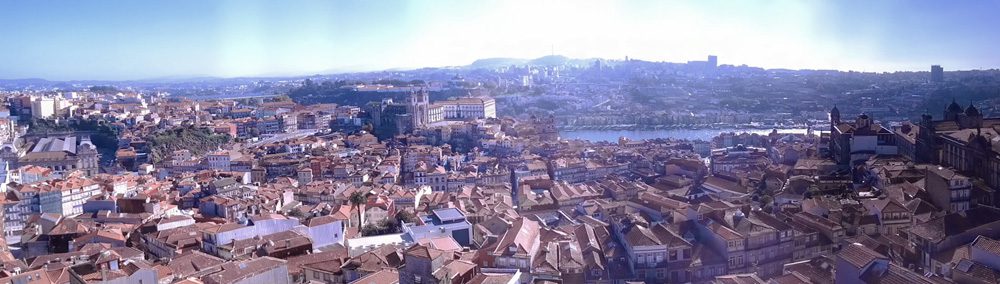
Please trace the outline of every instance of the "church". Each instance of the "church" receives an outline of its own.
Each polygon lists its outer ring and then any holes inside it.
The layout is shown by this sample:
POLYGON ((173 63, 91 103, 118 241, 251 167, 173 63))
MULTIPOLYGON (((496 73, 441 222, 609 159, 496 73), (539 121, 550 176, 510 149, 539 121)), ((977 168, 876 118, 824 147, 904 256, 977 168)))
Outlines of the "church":
POLYGON ((877 122, 870 116, 866 114, 861 114, 853 121, 842 121, 839 109, 835 106, 830 113, 830 153, 833 159, 841 166, 852 166, 863 163, 873 156, 878 155, 898 155, 895 133, 877 122))

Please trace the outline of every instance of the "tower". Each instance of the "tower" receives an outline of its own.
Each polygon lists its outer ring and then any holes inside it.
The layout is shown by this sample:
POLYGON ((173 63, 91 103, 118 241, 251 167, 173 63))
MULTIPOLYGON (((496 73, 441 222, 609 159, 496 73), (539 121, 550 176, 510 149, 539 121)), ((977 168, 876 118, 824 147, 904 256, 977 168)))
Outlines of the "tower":
POLYGON ((77 151, 78 159, 77 164, 78 162, 77 168, 83 170, 85 175, 89 177, 98 173, 99 161, 99 155, 95 146, 91 141, 89 136, 83 136, 77 151))
POLYGON ((709 55, 707 60, 709 68, 716 68, 718 63, 717 60, 717 56, 713 55, 709 55))
POLYGON ((926 113, 921 116, 921 120, 919 124, 920 130, 916 139, 915 152, 914 157, 917 163, 937 163, 937 154, 935 138, 936 134, 936 130, 931 115, 926 113))
POLYGON ((830 113, 830 117, 831 131, 831 133, 835 127, 840 123, 841 118, 839 109, 835 106, 831 109, 830 113))
POLYGON ((429 102, 429 94, 424 90, 419 90, 421 91, 411 93, 408 105, 408 111, 411 116, 412 125, 412 129, 417 129, 425 127, 429 120, 428 108, 429 102))
POLYGON ((957 121, 964 112, 961 106, 955 101, 954 97, 952 101, 946 109, 944 113, 944 121, 957 121))
POLYGON ((980 129, 982 126, 983 116, 974 105, 970 103, 970 105, 966 108, 965 113, 965 117, 966 121, 963 126, 963 128, 973 128, 980 129))

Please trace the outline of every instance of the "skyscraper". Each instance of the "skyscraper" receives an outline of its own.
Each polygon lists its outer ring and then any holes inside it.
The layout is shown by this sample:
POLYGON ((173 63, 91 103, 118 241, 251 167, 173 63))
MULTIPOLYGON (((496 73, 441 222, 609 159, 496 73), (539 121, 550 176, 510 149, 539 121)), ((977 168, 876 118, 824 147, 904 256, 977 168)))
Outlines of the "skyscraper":
POLYGON ((931 81, 934 82, 943 82, 944 80, 943 68, 939 65, 932 65, 931 68, 931 81))
POLYGON ((708 65, 710 68, 714 68, 718 66, 717 63, 717 56, 713 55, 709 55, 708 58, 708 65))

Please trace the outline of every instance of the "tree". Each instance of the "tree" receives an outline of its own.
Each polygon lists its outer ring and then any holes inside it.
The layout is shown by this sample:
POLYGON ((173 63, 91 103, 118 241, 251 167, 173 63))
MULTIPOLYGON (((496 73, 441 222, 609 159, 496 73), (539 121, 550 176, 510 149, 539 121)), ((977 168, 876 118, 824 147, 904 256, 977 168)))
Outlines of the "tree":
POLYGON ((417 221, 417 219, 415 215, 409 211, 405 210, 401 210, 396 214, 395 218, 397 222, 406 223, 413 223, 417 221))
POLYGON ((381 230, 380 231, 381 234, 395 233, 399 231, 399 223, 395 220, 391 218, 385 218, 387 219, 380 220, 378 226, 381 230))
POLYGON ((367 236, 378 235, 379 233, 379 229, 375 226, 370 224, 368 225, 364 225, 360 230, 362 236, 367 236))
POLYGON ((301 209, 297 207, 290 210, 289 210, 287 214, 290 216, 300 218, 304 217, 305 215, 301 210, 301 209))
POLYGON ((360 210, 360 205, 367 202, 367 193, 360 191, 356 191, 350 195, 349 201, 354 208, 358 209, 358 226, 362 226, 361 214, 364 214, 360 210))

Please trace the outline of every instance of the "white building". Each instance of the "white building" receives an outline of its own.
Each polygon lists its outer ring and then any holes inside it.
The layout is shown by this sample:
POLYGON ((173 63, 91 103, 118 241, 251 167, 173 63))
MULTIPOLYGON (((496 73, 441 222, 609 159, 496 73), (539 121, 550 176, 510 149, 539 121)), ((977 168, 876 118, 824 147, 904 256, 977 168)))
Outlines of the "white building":
POLYGON ((31 113, 34 118, 47 118, 51 117, 55 114, 56 108, 56 102, 54 98, 50 97, 33 97, 31 104, 31 113))
POLYGON ((445 101, 437 102, 434 106, 441 106, 444 119, 449 120, 480 119, 485 118, 496 118, 496 103, 494 99, 486 97, 464 97, 445 101))

